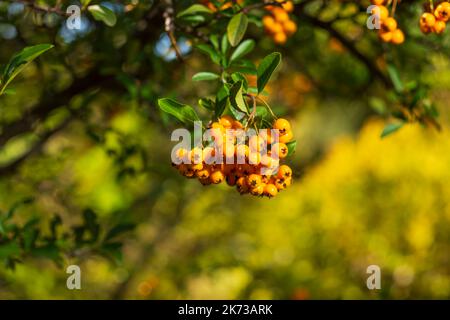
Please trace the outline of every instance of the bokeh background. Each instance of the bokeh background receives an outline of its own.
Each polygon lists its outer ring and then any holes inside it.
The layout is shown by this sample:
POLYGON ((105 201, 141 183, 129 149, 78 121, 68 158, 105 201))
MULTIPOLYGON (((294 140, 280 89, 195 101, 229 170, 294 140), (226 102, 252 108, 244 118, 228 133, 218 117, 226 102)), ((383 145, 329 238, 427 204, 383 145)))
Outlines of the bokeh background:
MULTIPOLYGON (((4 65, 15 52, 30 44, 51 43, 56 47, 28 66, 12 85, 16 94, 0 96, 0 215, 15 208, 12 221, 24 235, 12 245, 6 234, 0 235, 0 299, 8 299, 312 299, 450 299, 450 117, 450 34, 423 36, 416 26, 424 1, 403 1, 396 14, 408 38, 403 46, 381 45, 375 33, 365 28, 366 11, 352 1, 329 1, 325 7, 317 0, 291 15, 300 28, 284 47, 275 45, 258 24, 251 24, 247 35, 258 43, 250 58, 255 62, 274 50, 283 53, 283 64, 267 88, 275 112, 291 120, 298 151, 287 161, 295 170, 293 186, 272 200, 242 196, 226 185, 206 186, 180 176, 170 165, 170 133, 181 125, 158 111, 156 100, 163 96, 191 103, 206 120, 206 113, 196 106, 198 97, 214 93, 215 84, 190 81, 194 73, 211 69, 211 63, 191 46, 196 41, 187 34, 176 34, 185 59, 177 60, 163 27, 164 2, 136 1, 102 2, 115 11, 119 21, 110 28, 84 14, 82 31, 67 31, 60 15, 32 9, 25 1, 0 1, 0 64, 4 65), (391 91, 367 63, 386 76, 386 64, 395 65, 404 83, 415 82, 427 88, 426 98, 439 108, 442 130, 412 122, 386 138, 379 138, 384 126, 392 121, 390 110, 399 104, 391 91), (82 269, 82 291, 66 289, 66 266, 77 263, 82 269), (382 273, 382 289, 370 291, 366 286, 366 266, 379 265, 382 273), (83 225, 92 238, 73 239, 71 231, 83 225), (125 231, 107 243, 104 235, 117 225, 125 231), (316 20, 302 19, 303 12, 321 21, 335 21, 326 30, 316 20)), ((39 7, 66 5, 66 1, 38 1, 39 7)), ((185 8, 187 2, 174 4, 185 8)))

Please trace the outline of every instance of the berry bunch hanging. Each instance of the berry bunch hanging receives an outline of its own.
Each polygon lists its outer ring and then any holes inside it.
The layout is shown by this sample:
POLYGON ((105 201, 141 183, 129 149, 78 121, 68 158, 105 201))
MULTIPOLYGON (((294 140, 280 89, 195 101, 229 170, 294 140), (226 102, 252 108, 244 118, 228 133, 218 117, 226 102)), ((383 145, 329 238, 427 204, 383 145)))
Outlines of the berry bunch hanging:
POLYGON ((428 8, 428 12, 423 13, 421 17, 419 22, 420 30, 425 34, 433 33, 440 34, 444 32, 446 28, 446 24, 450 18, 450 2, 446 1, 439 3, 435 8, 432 0, 428 8))
POLYGON ((265 8, 270 14, 264 16, 262 21, 265 30, 272 38, 274 42, 278 44, 283 44, 287 42, 288 37, 294 34, 297 30, 297 25, 294 21, 290 19, 289 14, 291 12, 294 10, 294 5, 292 1, 276 0, 281 5, 279 6, 270 5, 265 8))
POLYGON ((219 184, 225 181, 230 186, 235 187, 240 194, 250 194, 256 196, 274 197, 282 190, 291 185, 292 181, 292 169, 286 165, 280 165, 280 161, 288 156, 289 150, 287 144, 291 141, 293 136, 290 124, 287 120, 279 118, 275 120, 271 129, 261 129, 257 135, 249 135, 242 145, 238 143, 236 132, 245 135, 247 130, 242 123, 229 115, 224 115, 217 121, 211 123, 208 127, 211 131, 215 142, 214 147, 196 147, 190 150, 183 148, 176 149, 174 165, 183 176, 190 178, 197 178, 202 185, 219 184), (273 137, 272 132, 279 133, 279 140, 273 137), (217 160, 227 159, 226 163, 217 163, 217 160))
MULTIPOLYGON (((296 144, 291 126, 288 120, 276 116, 267 101, 265 87, 281 62, 281 54, 277 52, 272 53, 263 58, 257 67, 247 56, 255 48, 255 41, 251 39, 244 40, 242 30, 246 30, 247 18, 237 3, 227 10, 234 10, 235 14, 228 23, 227 34, 221 35, 213 33, 209 35, 209 40, 196 45, 200 52, 208 56, 216 66, 215 71, 201 71, 191 77, 195 81, 214 81, 217 87, 214 95, 199 98, 198 103, 203 121, 197 112, 193 107, 168 98, 158 99, 160 110, 172 116, 184 123, 189 137, 185 139, 172 150, 172 163, 183 176, 197 179, 204 185, 219 184, 223 182, 235 187, 239 193, 260 196, 274 197, 280 191, 288 187, 292 182, 292 171, 290 167, 280 163, 295 152, 296 144), (194 140, 188 130, 193 128, 194 140), (248 81, 256 77, 256 84, 248 81), (201 136, 200 142, 196 137, 201 136)), ((294 5, 290 2, 282 1, 269 9, 281 21, 285 23, 291 21, 280 13, 287 14, 287 10, 293 10, 289 7, 294 5)))
POLYGON ((397 20, 393 16, 395 6, 393 4, 391 14, 389 10, 386 5, 388 4, 388 0, 371 0, 372 4, 378 6, 372 10, 372 14, 378 15, 380 25, 380 29, 378 35, 381 40, 386 43, 390 43, 398 45, 403 43, 405 39, 404 33, 398 26, 397 20))

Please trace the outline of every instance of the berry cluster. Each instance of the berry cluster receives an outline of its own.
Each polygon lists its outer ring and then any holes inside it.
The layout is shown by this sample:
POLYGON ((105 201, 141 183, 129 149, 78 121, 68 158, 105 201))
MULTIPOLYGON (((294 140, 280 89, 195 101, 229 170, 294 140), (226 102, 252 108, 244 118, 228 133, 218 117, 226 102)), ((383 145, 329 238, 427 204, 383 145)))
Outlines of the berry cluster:
POLYGON ((292 169, 286 165, 280 165, 280 160, 285 158, 288 154, 287 144, 293 137, 290 124, 287 120, 279 118, 273 124, 273 129, 260 129, 258 135, 252 135, 246 138, 246 144, 238 144, 235 132, 246 132, 243 124, 230 116, 226 115, 209 125, 211 135, 214 139, 215 147, 196 147, 190 150, 180 148, 176 150, 176 163, 172 163, 184 177, 191 178, 196 178, 204 185, 219 184, 225 181, 230 186, 235 186, 240 194, 250 194, 256 196, 274 197, 280 191, 288 187, 292 182, 292 169), (279 136, 278 142, 274 142, 271 132, 278 132, 279 136), (225 157, 227 161, 216 162, 218 153, 221 160, 225 157))
POLYGON ((288 38, 297 31, 297 26, 295 22, 291 20, 288 13, 292 12, 294 9, 294 5, 292 1, 276 0, 282 6, 266 6, 266 10, 270 12, 270 14, 263 17, 263 23, 265 31, 272 37, 274 42, 278 44, 285 44, 288 38))
POLYGON ((430 8, 430 12, 426 12, 421 15, 419 26, 420 24, 420 29, 424 34, 433 33, 440 34, 444 32, 446 27, 446 23, 450 18, 450 2, 444 1, 437 5, 438 6, 434 9, 432 5, 430 8))
POLYGON ((398 24, 395 18, 391 16, 388 9, 385 5, 387 2, 387 0, 371 0, 372 4, 377 6, 377 8, 372 10, 372 14, 377 14, 379 19, 380 23, 379 37, 383 42, 397 44, 401 44, 404 42, 405 38, 404 34, 402 30, 398 28, 398 24))

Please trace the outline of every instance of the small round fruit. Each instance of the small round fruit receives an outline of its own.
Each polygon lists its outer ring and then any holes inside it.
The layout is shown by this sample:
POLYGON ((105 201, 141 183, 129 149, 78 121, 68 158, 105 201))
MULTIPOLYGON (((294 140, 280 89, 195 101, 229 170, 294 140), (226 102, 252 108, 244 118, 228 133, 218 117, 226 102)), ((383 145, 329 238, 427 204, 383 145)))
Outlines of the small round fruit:
POLYGON ((399 29, 393 31, 392 38, 392 43, 397 44, 402 44, 404 42, 405 38, 403 31, 399 29))
POLYGON ((281 165, 279 168, 277 175, 278 178, 282 178, 286 179, 291 177, 292 175, 292 171, 290 167, 286 165, 281 165))
POLYGON ((291 130, 290 130, 285 133, 285 134, 280 136, 279 141, 279 142, 287 144, 285 143, 287 143, 291 141, 293 137, 293 134, 291 130))
POLYGON ((273 156, 277 157, 280 159, 284 159, 288 154, 288 148, 286 144, 281 142, 282 143, 277 143, 273 145, 271 151, 273 152, 273 156))
POLYGON ((283 28, 286 34, 289 35, 290 35, 294 34, 297 30, 297 26, 295 22, 291 20, 289 20, 283 23, 283 28))
POLYGON ((387 18, 387 19, 383 21, 383 27, 388 31, 392 31, 396 30, 398 25, 396 20, 394 18, 390 17, 387 18))
POLYGON ((380 39, 384 42, 390 42, 392 41, 393 33, 390 31, 386 31, 388 32, 380 32, 379 35, 380 39))
POLYGON ((423 13, 420 19, 423 24, 431 28, 433 27, 436 22, 436 18, 433 14, 429 13, 425 12, 427 13, 423 13))
POLYGON ((260 175, 256 174, 250 174, 247 178, 247 185, 251 188, 253 188, 262 183, 262 177, 260 175))
POLYGON ((434 12, 435 17, 439 20, 446 22, 450 19, 450 3, 448 2, 443 2, 437 6, 434 12))
POLYGON ((264 188, 264 194, 270 198, 276 196, 278 192, 278 191, 277 187, 273 184, 267 184, 264 188))
POLYGON ((436 34, 440 34, 444 32, 446 27, 446 23, 443 21, 438 20, 437 22, 436 20, 435 26, 434 24, 433 30, 436 34))
POLYGON ((210 179, 213 184, 218 184, 224 181, 224 175, 222 171, 218 170, 213 172, 212 172, 210 176, 210 179))
POLYGON ((258 185, 252 188, 250 188, 250 193, 255 196, 261 196, 263 194, 264 190, 264 186, 265 185, 261 184, 259 185, 258 185))
POLYGON ((195 173, 198 178, 202 180, 205 179, 209 178, 210 176, 210 172, 207 168, 203 168, 205 169, 200 170, 195 173))
POLYGON ((246 178, 244 177, 239 177, 236 182, 237 189, 240 194, 243 194, 248 193, 249 190, 248 186, 246 182, 246 178))
POLYGON ((225 128, 228 129, 232 128, 232 127, 234 120, 230 115, 224 115, 219 119, 219 123, 225 128))
POLYGON ((288 120, 281 118, 280 118, 276 120, 273 125, 273 128, 279 130, 280 135, 282 135, 284 134, 291 129, 291 126, 288 120))
POLYGON ((381 21, 383 21, 389 17, 389 11, 386 7, 382 5, 378 5, 377 7, 372 10, 372 15, 379 15, 380 22, 381 21))
POLYGON ((276 44, 280 44, 281 45, 286 43, 287 39, 287 35, 282 31, 280 32, 275 33, 273 39, 276 44))

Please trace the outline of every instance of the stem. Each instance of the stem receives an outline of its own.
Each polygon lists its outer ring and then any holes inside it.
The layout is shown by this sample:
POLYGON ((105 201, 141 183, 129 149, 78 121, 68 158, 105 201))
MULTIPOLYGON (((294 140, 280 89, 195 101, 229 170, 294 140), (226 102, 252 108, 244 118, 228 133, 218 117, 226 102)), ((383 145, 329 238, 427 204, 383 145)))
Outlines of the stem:
POLYGON ((271 108, 265 100, 259 96, 256 96, 256 98, 260 100, 268 110, 274 119, 277 119, 277 116, 276 116, 271 108))

